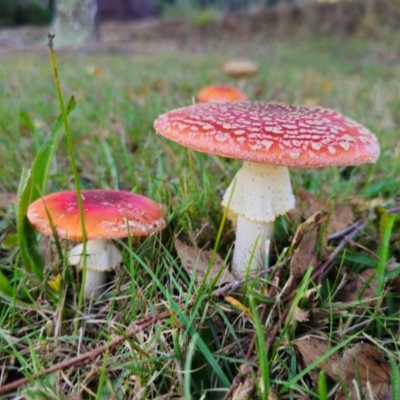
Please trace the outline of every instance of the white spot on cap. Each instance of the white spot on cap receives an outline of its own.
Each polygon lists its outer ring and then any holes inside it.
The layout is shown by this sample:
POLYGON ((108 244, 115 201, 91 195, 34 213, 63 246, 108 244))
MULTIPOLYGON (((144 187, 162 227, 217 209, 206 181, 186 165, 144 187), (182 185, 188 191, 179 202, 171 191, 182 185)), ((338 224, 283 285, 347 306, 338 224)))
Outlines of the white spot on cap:
POLYGON ((349 150, 350 147, 350 143, 346 141, 343 141, 339 142, 339 145, 345 150, 349 150))
POLYGON ((301 153, 302 152, 290 152, 289 154, 292 159, 298 159, 300 157, 301 153))
POLYGON ((216 140, 220 142, 224 142, 228 140, 229 138, 229 136, 228 135, 218 134, 216 136, 216 140))
POLYGON ((371 139, 368 137, 361 136, 360 139, 361 142, 365 144, 369 144, 371 143, 371 139))

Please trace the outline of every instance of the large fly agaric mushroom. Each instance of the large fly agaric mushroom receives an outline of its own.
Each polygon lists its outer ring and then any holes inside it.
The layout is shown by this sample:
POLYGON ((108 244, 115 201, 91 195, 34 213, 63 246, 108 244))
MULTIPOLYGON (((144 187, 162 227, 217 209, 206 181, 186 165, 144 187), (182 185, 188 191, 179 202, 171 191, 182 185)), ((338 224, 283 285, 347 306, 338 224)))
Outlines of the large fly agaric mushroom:
POLYGON ((232 102, 247 101, 247 97, 242 91, 238 89, 233 86, 225 85, 210 85, 203 88, 198 94, 196 98, 197 102, 232 102))
POLYGON ((154 123, 155 130, 160 134, 182 145, 206 153, 244 160, 244 164, 229 187, 223 198, 222 205, 229 208, 229 216, 237 222, 235 247, 232 264, 232 272, 236 278, 244 277, 247 269, 253 270, 264 266, 265 243, 271 238, 275 218, 293 208, 295 200, 291 187, 287 166, 310 168, 332 166, 355 165, 375 162, 379 154, 379 145, 375 136, 363 126, 335 111, 318 107, 294 106, 276 103, 238 103, 209 103, 199 104, 170 111, 160 116, 154 123))
MULTIPOLYGON (((106 278, 106 271, 112 270, 121 262, 122 258, 119 251, 110 239, 149 235, 165 227, 165 223, 160 205, 147 197, 126 191, 108 190, 81 190, 84 213, 86 234, 88 239, 86 247, 87 256, 85 286, 84 291, 87 296, 99 297, 103 291, 106 278)), ((53 235, 52 227, 49 220, 49 216, 57 234, 58 238, 79 241, 83 240, 76 191, 66 191, 47 195, 34 201, 29 207, 27 216, 35 230, 49 237, 53 235)), ((83 247, 81 243, 70 251, 69 263, 77 266, 78 270, 82 269, 82 258, 83 247)))

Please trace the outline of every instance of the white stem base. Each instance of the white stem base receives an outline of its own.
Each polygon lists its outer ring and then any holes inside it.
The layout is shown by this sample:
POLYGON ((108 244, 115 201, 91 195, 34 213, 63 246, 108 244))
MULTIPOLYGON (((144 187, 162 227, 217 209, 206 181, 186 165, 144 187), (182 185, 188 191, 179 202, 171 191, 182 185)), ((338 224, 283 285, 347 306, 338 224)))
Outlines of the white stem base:
MULTIPOLYGON (((118 264, 122 261, 122 257, 118 249, 110 240, 102 239, 96 239, 92 240, 88 240, 86 244, 86 272, 84 293, 89 297, 99 297, 104 291, 104 286, 107 276, 106 272, 115 269, 118 264)), ((71 249, 68 260, 71 265, 75 265, 78 271, 83 269, 83 259, 82 255, 83 251, 83 244, 81 244, 71 249)))
POLYGON ((105 289, 105 285, 107 280, 107 273, 103 271, 96 271, 88 269, 86 271, 84 293, 86 297, 95 298, 100 297, 103 293, 105 289))
POLYGON ((273 234, 274 224, 273 222, 263 223, 265 222, 250 221, 239 214, 237 220, 236 238, 231 270, 232 275, 237 279, 243 278, 250 272, 263 268, 268 261, 270 242, 270 238, 273 234))
MULTIPOLYGON (((223 197, 222 206, 229 207, 228 216, 236 230, 236 239, 231 272, 238 280, 246 275, 246 267, 251 271, 264 267, 264 261, 269 250, 269 241, 266 247, 266 242, 271 239, 273 232, 273 223, 277 216, 285 213, 294 207, 295 200, 292 191, 289 173, 287 167, 262 164, 246 161, 236 175, 223 197)), ((269 262, 265 262, 266 267, 269 262)))

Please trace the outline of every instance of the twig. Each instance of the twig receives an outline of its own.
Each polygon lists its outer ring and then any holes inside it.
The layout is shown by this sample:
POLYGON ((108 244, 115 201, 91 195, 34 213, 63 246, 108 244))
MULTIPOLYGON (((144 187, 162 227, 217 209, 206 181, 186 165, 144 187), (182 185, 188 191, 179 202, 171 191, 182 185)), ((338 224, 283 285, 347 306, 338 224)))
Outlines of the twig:
MULTIPOLYGON (((312 276, 311 280, 320 280, 329 270, 332 265, 334 259, 337 255, 345 246, 349 242, 361 231, 365 228, 366 224, 365 220, 359 220, 342 230, 327 237, 329 241, 335 240, 344 237, 339 244, 329 256, 327 260, 312 276)), ((282 323, 286 318, 290 308, 288 307, 284 311, 274 329, 268 336, 266 343, 267 352, 269 351, 276 336, 281 327, 282 323)), ((241 382, 243 375, 242 371, 240 370, 233 380, 229 389, 222 400, 229 400, 237 390, 241 382)), ((253 334, 249 349, 244 360, 248 361, 254 345, 254 340, 255 336, 253 334)), ((400 212, 400 207, 394 207, 390 209, 387 209, 387 213, 390 214, 400 212)), ((287 302, 293 295, 293 291, 284 298, 287 302)), ((260 376, 259 371, 257 371, 257 376, 260 376)), ((399 332, 400 330, 400 323, 399 325, 399 332)))
MULTIPOLYGON (((3 395, 17 389, 23 385, 41 377, 72 366, 82 365, 87 362, 94 359, 106 351, 107 351, 155 323, 159 321, 168 318, 171 314, 170 310, 150 316, 147 316, 140 319, 135 322, 135 326, 131 328, 123 335, 118 336, 108 343, 80 355, 56 364, 46 369, 35 374, 31 375, 30 379, 26 378, 22 378, 0 387, 0 395, 3 395)), ((246 279, 241 279, 225 285, 212 293, 212 297, 219 297, 231 290, 235 290, 243 285, 246 279)), ((246 282, 248 282, 271 271, 273 268, 267 268, 249 276, 246 282)), ((189 306, 195 305, 195 301, 190 301, 189 306)))
POLYGON ((84 363, 94 359, 106 351, 125 341, 126 339, 131 337, 150 326, 156 322, 167 318, 172 315, 170 311, 165 311, 155 315, 144 317, 135 322, 135 326, 126 331, 125 335, 116 336, 112 341, 80 355, 56 364, 40 372, 31 375, 30 379, 26 378, 22 378, 0 387, 0 395, 3 395, 17 389, 18 388, 23 385, 41 377, 71 366, 80 365, 84 364, 84 363))
MULTIPOLYGON (((271 272, 275 266, 263 269, 242 279, 233 281, 224 285, 220 288, 214 291, 212 294, 213 297, 219 297, 226 293, 227 291, 232 290, 236 290, 240 287, 246 282, 250 282, 255 279, 265 274, 267 274, 271 272)), ((282 266, 280 264, 278 267, 282 266)))
MULTIPOLYGON (((362 224, 364 220, 359 220, 354 223, 339 231, 332 234, 328 236, 328 241, 332 241, 333 240, 338 239, 344 236, 355 229, 362 230, 357 226, 361 224, 362 224)), ((400 206, 395 206, 397 207, 390 208, 385 211, 389 214, 400 212, 400 206)), ((376 216, 372 214, 372 218, 370 218, 375 220, 376 216)))
MULTIPOLYGON (((127 330, 126 334, 118 336, 108 343, 80 355, 56 364, 46 369, 35 374, 31 375, 30 379, 26 378, 22 378, 0 387, 0 395, 6 394, 33 380, 55 372, 65 368, 83 364, 94 359, 106 351, 111 349, 131 337, 155 323, 171 316, 171 311, 165 311, 154 315, 143 317, 135 322, 135 326, 127 330)), ((335 257, 344 247, 347 243, 353 239, 356 234, 366 227, 366 223, 361 220, 327 238, 333 240, 340 237, 344 234, 346 235, 335 249, 329 256, 327 261, 323 264, 321 268, 312 275, 312 280, 320 280, 324 274, 328 271, 335 257)), ((271 272, 274 267, 269 267, 247 277, 227 284, 216 290, 212 293, 212 297, 219 297, 231 290, 235 290, 242 286, 246 281, 249 282, 263 275, 271 272)), ((289 309, 285 309, 274 329, 268 337, 266 344, 267 352, 272 345, 274 339, 281 326, 281 322, 286 318, 289 309)), ((228 400, 240 383, 242 377, 240 373, 234 378, 231 386, 222 400, 228 400)), ((251 355, 254 345, 254 335, 245 358, 247 362, 251 355)), ((388 214, 400 212, 400 206, 387 210, 388 214)), ((284 266, 282 262, 278 267, 284 266)), ((190 305, 194 304, 193 300, 190 305)), ((266 309, 264 307, 263 314, 266 309)))
MULTIPOLYGON (((335 249, 329 256, 325 263, 312 274, 311 279, 319 283, 323 277, 328 273, 331 268, 333 264, 334 259, 345 246, 349 242, 361 231, 366 227, 366 223, 364 220, 360 220, 346 228, 328 237, 328 240, 333 240, 345 235, 339 244, 335 249)), ((395 213, 400 212, 400 205, 386 210, 387 214, 391 214, 395 213)), ((376 219, 375 215, 372 219, 376 219)))
POLYGON ((360 226, 363 222, 363 220, 359 220, 354 223, 341 230, 334 233, 328 236, 328 241, 330 241, 335 240, 341 238, 350 232, 351 232, 355 229, 356 229, 360 230, 360 226))
POLYGON ((312 274, 311 280, 319 283, 324 275, 328 273, 333 264, 335 258, 341 250, 345 247, 347 243, 351 241, 361 230, 365 228, 366 224, 365 222, 362 222, 357 225, 357 227, 343 238, 339 244, 335 249, 329 256, 325 263, 312 274))

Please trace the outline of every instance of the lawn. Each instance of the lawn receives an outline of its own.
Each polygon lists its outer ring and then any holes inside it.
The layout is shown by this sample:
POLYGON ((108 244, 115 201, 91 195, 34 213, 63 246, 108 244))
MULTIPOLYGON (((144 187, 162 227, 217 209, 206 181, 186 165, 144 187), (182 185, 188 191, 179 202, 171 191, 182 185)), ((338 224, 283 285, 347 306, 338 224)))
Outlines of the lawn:
MULTIPOLYGON (((42 238, 38 246, 46 265, 43 282, 26 269, 18 244, 15 201, 23 169, 30 169, 39 150, 52 131, 60 111, 48 50, 1 55, 0 88, 3 98, 0 108, 0 372, 3 386, 25 376, 30 382, 11 390, 11 398, 76 399, 238 399, 267 398, 281 398, 400 399, 399 229, 400 183, 400 58, 388 45, 360 38, 322 38, 303 40, 258 40, 252 44, 207 42, 201 46, 168 49, 161 46, 153 53, 110 52, 56 53, 59 76, 65 101, 74 95, 77 105, 69 121, 81 189, 120 189, 140 193, 162 204, 167 226, 161 233, 145 238, 116 241, 124 260, 116 272, 109 275, 109 290, 98 300, 81 299, 79 277, 56 252, 54 243, 42 238), (353 168, 291 169, 291 178, 298 205, 295 211, 278 219, 270 255, 270 272, 224 288, 189 271, 190 261, 202 270, 209 264, 230 262, 235 235, 219 204, 241 161, 199 153, 174 143, 155 133, 152 122, 164 111, 191 104, 197 92, 208 83, 236 83, 221 73, 221 66, 228 58, 241 56, 258 62, 260 73, 246 83, 245 91, 251 100, 324 106, 338 111, 368 127, 377 137, 382 148, 378 162, 353 168), (300 268, 293 258, 298 257, 316 253, 312 269, 303 268, 297 283, 287 284, 300 268), (292 240, 300 224, 318 212, 317 217, 302 226, 313 238, 292 240), (50 373, 41 371, 78 356, 83 357, 50 373), (191 260, 185 260, 176 238, 190 247, 191 260), (208 250, 200 260, 195 257, 199 249, 208 250)), ((63 135, 51 164, 47 193, 75 188, 67 143, 63 135)), ((64 254, 71 244, 60 242, 64 254)))

